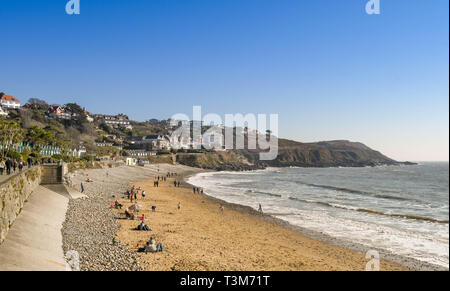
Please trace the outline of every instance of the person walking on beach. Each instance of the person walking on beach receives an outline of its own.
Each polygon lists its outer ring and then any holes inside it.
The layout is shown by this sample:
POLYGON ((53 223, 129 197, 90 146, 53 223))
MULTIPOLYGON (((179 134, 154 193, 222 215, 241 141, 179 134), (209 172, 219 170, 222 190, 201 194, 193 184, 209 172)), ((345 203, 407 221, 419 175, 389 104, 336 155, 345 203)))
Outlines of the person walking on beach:
POLYGON ((179 202, 177 207, 179 211, 181 208, 181 202, 179 202))
POLYGON ((261 204, 259 204, 258 211, 260 214, 263 214, 263 212, 261 204))
POLYGON ((193 188, 193 192, 195 195, 196 192, 196 188, 194 186, 193 188))
POLYGON ((81 181, 81 186, 80 184, 81 188, 81 193, 84 193, 84 185, 81 181))
POLYGON ((220 205, 220 209, 223 214, 224 212, 224 206, 222 205, 220 205))
POLYGON ((17 161, 14 159, 12 163, 13 169, 15 174, 17 166, 17 161))
POLYGON ((32 162, 32 158, 30 157, 29 156, 27 160, 28 166, 28 168, 31 168, 32 162))
POLYGON ((178 186, 179 187, 180 187, 180 183, 179 180, 177 184, 178 186))

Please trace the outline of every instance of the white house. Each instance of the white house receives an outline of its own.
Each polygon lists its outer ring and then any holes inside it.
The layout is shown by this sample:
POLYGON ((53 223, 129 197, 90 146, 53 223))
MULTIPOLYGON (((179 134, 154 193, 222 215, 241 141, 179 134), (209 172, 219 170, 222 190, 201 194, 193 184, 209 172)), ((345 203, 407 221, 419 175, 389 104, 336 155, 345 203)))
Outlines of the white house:
POLYGON ((114 116, 110 115, 100 115, 98 116, 102 119, 102 123, 106 124, 115 128, 120 127, 118 126, 124 127, 131 130, 133 128, 131 124, 127 115, 121 114, 119 114, 114 116))
POLYGON ((4 109, 1 105, 0 107, 0 116, 4 117, 8 116, 8 113, 6 109, 4 109))
POLYGON ((6 95, 2 95, 1 98, 0 105, 6 108, 16 109, 20 108, 21 104, 20 101, 12 96, 8 95, 4 94, 6 95))
POLYGON ((127 157, 125 163, 126 161, 126 165, 129 166, 135 166, 137 162, 137 159, 129 157, 127 157))
POLYGON ((83 146, 81 146, 77 148, 74 148, 71 150, 73 158, 74 157, 79 158, 85 155, 86 155, 86 148, 83 146))

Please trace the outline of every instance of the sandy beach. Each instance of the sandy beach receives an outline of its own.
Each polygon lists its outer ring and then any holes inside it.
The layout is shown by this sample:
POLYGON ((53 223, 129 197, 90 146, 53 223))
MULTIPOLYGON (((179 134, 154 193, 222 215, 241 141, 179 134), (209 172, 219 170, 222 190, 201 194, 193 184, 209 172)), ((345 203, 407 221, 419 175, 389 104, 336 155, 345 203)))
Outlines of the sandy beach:
MULTIPOLYGON (((368 261, 364 254, 309 238, 295 231, 265 219, 256 213, 235 210, 225 205, 223 213, 220 208, 221 202, 202 194, 194 194, 190 185, 183 183, 183 187, 175 188, 173 184, 174 178, 159 183, 159 188, 153 185, 154 177, 131 184, 146 191, 146 198, 142 199, 140 193, 138 202, 143 207, 139 214, 144 214, 150 220, 145 222, 151 227, 153 231, 140 231, 134 230, 140 221, 123 219, 119 220, 121 226, 117 233, 117 240, 130 250, 136 251, 152 237, 169 250, 164 253, 137 253, 137 261, 143 270, 199 270, 203 271, 232 270, 364 270, 368 261), (156 212, 151 211, 151 206, 156 206, 156 212), (181 209, 176 208, 181 202, 181 209)), ((381 259, 380 270, 408 270, 404 266, 381 259)), ((178 173, 177 180, 190 173, 184 166, 171 171, 178 173)), ((118 201, 126 207, 131 205, 130 201, 122 198, 118 201)), ((157 175, 165 175, 168 169, 164 167, 157 175)), ((114 210, 117 216, 124 211, 114 210)))

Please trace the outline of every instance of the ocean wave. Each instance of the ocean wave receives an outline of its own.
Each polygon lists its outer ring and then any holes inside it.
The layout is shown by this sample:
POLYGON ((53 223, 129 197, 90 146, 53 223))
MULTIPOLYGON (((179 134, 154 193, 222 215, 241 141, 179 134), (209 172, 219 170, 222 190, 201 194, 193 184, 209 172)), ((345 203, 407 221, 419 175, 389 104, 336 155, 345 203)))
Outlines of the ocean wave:
POLYGON ((320 188, 338 191, 354 194, 363 195, 386 199, 404 201, 408 201, 423 202, 417 199, 413 199, 402 197, 385 194, 383 194, 372 192, 366 191, 353 189, 349 188, 326 185, 323 185, 308 183, 300 181, 296 181, 296 183, 312 187, 320 188))
POLYGON ((420 216, 407 214, 403 214, 389 213, 377 210, 370 209, 364 208, 360 208, 351 206, 328 202, 311 200, 307 200, 289 196, 288 199, 306 203, 317 204, 326 206, 336 208, 355 211, 368 213, 378 215, 410 219, 425 221, 437 223, 447 224, 450 222, 447 220, 441 220, 429 217, 420 216))
POLYGON ((260 194, 276 197, 282 197, 282 195, 280 194, 273 193, 260 191, 254 190, 246 190, 246 193, 251 193, 260 194))

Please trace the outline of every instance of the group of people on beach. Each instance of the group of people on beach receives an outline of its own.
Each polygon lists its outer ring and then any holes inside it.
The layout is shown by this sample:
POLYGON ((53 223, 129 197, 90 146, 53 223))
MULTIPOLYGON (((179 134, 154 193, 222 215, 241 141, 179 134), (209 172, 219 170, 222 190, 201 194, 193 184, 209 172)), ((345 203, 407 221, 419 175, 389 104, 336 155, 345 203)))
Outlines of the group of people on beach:
POLYGON ((143 253, 152 252, 166 252, 167 250, 168 249, 164 249, 162 244, 161 242, 157 244, 156 245, 156 241, 152 238, 154 237, 150 237, 150 239, 143 248, 139 248, 138 252, 145 252, 143 253))
MULTIPOLYGON (((22 157, 21 156, 19 160, 13 159, 7 158, 9 159, 1 158, 0 159, 0 175, 5 175, 3 174, 10 175, 16 173, 17 169, 20 173, 21 172, 25 166, 25 162, 24 162, 22 157)), ((27 161, 28 168, 29 168, 34 164, 32 159, 30 156, 27 161)))
MULTIPOLYGON (((133 204, 125 210, 125 218, 133 220, 140 220, 139 224, 136 228, 136 230, 141 231, 152 231, 152 229, 144 222, 148 220, 143 213, 141 216, 136 216, 133 212, 138 212, 141 206, 138 204, 133 204)), ((144 247, 138 249, 139 252, 163 252, 168 250, 163 249, 162 243, 156 244, 155 240, 151 237, 144 247)), ((130 189, 125 192, 126 196, 130 201, 132 203, 136 203, 138 200, 138 196, 140 190, 143 200, 146 196, 146 192, 140 187, 136 187, 134 184, 130 189)), ((159 187, 159 181, 166 181, 167 178, 177 176, 177 173, 167 173, 166 177, 162 176, 156 176, 154 182, 154 187, 159 187)), ((193 193, 203 194, 204 192, 202 188, 197 187, 193 187, 193 193)), ((117 201, 111 206, 117 209, 121 209, 122 205, 117 201)), ((174 180, 173 183, 174 187, 180 187, 181 185, 180 181, 174 180)), ((225 209, 224 205, 221 204, 218 209, 223 213, 225 209)), ((181 209, 181 202, 178 202, 177 208, 180 212, 181 209)), ((155 212, 157 206, 152 206, 152 212, 155 212)), ((262 213, 262 208, 259 204, 259 212, 262 213)))
POLYGON ((203 194, 203 188, 195 187, 193 187, 193 193, 196 194, 194 193, 203 194))
POLYGON ((140 187, 137 188, 133 185, 130 190, 127 190, 125 194, 126 194, 127 198, 128 199, 129 199, 131 203, 133 203, 133 199, 136 203, 138 200, 138 195, 140 190, 141 192, 141 196, 143 200, 144 200, 146 196, 146 192, 140 187))
MULTIPOLYGON (((149 220, 144 215, 138 216, 134 213, 139 211, 139 204, 134 204, 129 207, 125 209, 125 215, 126 219, 135 220, 140 220, 139 224, 136 228, 136 230, 141 231, 152 231, 152 229, 144 222, 149 220)), ((152 236, 143 248, 139 248, 138 252, 164 252, 168 250, 163 248, 162 243, 156 243, 152 236)), ((130 189, 125 192, 127 199, 129 199, 131 203, 136 203, 138 200, 138 196, 140 190, 143 200, 146 196, 146 192, 143 188, 132 185, 130 189)), ((167 173, 166 177, 162 176, 155 176, 154 187, 159 187, 159 182, 167 181, 167 178, 177 176, 177 173, 167 173)), ((117 201, 115 201, 111 206, 111 208, 121 209, 124 206, 117 201)), ((181 183, 178 181, 174 181, 174 187, 180 187, 181 183)), ((181 202, 179 202, 177 206, 177 210, 181 210, 181 202)), ((152 212, 156 212, 156 206, 152 206, 152 212)), ((203 192, 199 189, 197 189, 198 193, 203 192)))

